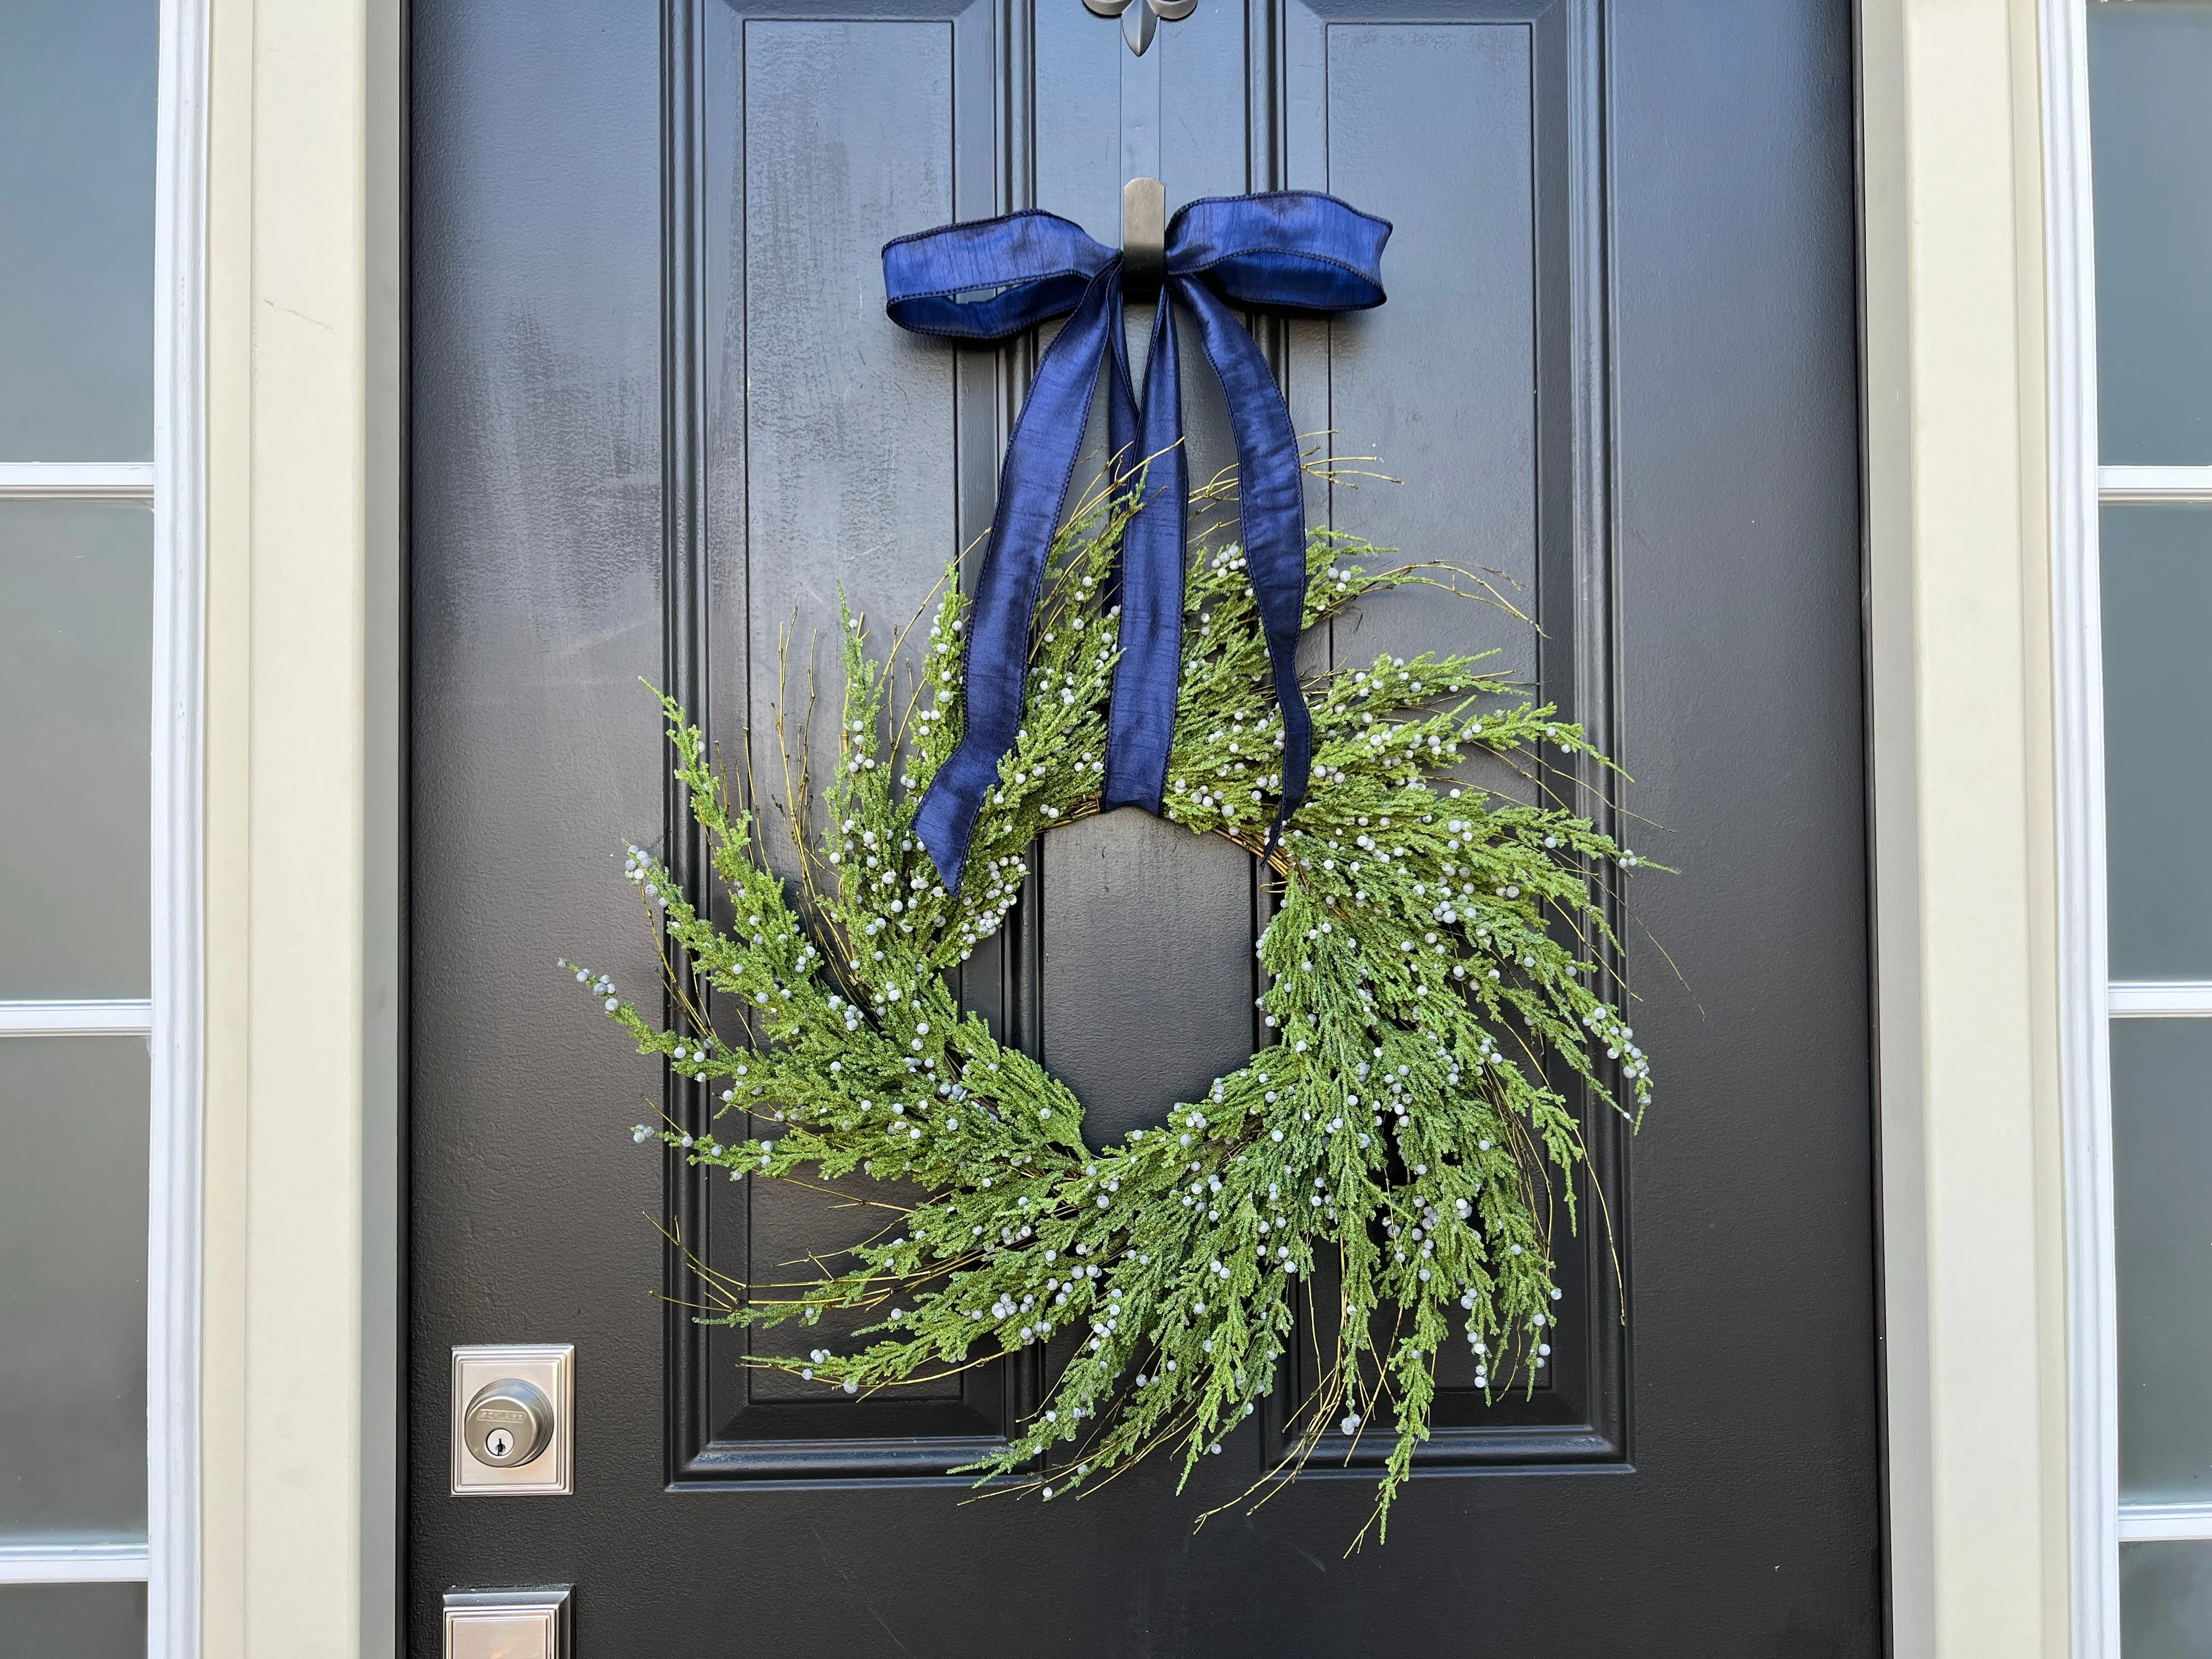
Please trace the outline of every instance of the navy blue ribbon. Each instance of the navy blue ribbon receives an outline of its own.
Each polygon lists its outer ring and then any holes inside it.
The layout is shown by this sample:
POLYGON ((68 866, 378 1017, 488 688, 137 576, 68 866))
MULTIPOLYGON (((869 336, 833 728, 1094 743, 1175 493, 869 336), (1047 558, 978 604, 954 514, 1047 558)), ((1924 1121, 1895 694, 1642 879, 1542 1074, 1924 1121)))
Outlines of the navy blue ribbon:
POLYGON ((1306 584, 1301 463, 1289 410, 1263 356, 1231 305, 1317 316, 1382 305, 1379 260, 1392 227, 1322 193, 1279 192, 1193 201, 1176 213, 1166 234, 1166 276, 1147 357, 1142 404, 1134 398, 1124 334, 1121 257, 1066 220, 1036 210, 902 237, 884 248, 888 315, 915 332, 994 343, 1073 313, 1043 357, 1003 460, 997 507, 968 622, 963 738, 933 781, 916 816, 916 832, 949 890, 957 890, 974 826, 1020 728, 1034 616, 1051 541, 1060 520, 1100 371, 1107 367, 1109 441, 1121 484, 1145 467, 1146 495, 1125 529, 1118 573, 1120 654, 1111 692, 1102 805, 1161 811, 1180 679, 1188 492, 1173 306, 1187 307, 1225 396, 1237 453, 1243 545, 1285 726, 1277 831, 1306 793, 1312 730, 1294 665, 1306 584))

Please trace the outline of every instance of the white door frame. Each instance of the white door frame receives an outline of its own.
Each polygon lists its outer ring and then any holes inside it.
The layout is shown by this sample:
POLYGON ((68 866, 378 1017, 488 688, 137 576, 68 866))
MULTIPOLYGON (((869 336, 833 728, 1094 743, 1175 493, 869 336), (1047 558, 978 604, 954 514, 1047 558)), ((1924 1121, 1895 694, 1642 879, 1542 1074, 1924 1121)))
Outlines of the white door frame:
POLYGON ((149 1659, 191 1659, 200 1652, 200 1385, 202 1358, 203 854, 205 605, 204 325, 209 0, 161 0, 155 199, 155 538, 152 763, 152 964, 148 1309, 149 1413, 149 1659))

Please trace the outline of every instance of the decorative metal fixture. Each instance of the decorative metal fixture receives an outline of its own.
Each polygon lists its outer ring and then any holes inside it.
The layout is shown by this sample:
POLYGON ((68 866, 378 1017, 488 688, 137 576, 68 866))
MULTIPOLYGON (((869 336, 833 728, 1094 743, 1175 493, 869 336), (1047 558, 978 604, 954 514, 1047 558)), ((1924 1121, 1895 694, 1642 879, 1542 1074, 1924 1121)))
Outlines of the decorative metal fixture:
POLYGON ((452 1590, 443 1596, 445 1659, 570 1659, 573 1638, 573 1588, 569 1585, 499 1590, 452 1590))
POLYGON ((1122 19, 1124 38, 1133 53, 1141 56, 1152 42, 1158 22, 1179 21, 1190 15, 1195 9, 1199 0, 1083 0, 1087 9, 1097 16, 1122 19))
POLYGON ((1125 183, 1122 198, 1122 277, 1125 295, 1132 299, 1148 300, 1157 296, 1166 277, 1164 184, 1158 179, 1139 177, 1125 183))
MULTIPOLYGON (((454 1496, 573 1493, 574 1345, 458 1346, 452 1349, 451 1491, 454 1496)), ((495 1650, 519 1654, 536 1650, 518 1647, 495 1650)))

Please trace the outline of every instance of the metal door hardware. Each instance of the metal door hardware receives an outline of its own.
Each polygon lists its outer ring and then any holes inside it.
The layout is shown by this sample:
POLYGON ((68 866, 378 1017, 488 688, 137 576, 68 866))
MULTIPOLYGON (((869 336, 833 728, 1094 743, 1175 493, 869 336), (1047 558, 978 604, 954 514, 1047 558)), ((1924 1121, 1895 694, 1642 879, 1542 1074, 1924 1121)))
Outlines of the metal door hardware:
POLYGON ((495 1468, 508 1468, 526 1464, 540 1455, 551 1434, 555 1418, 553 1408, 543 1392, 531 1382, 519 1378, 503 1378, 484 1386, 470 1399, 463 1420, 465 1449, 477 1461, 495 1468))
POLYGON ((1133 299, 1147 299, 1157 294, 1165 276, 1165 199, 1164 182, 1155 178, 1138 177, 1126 182, 1122 198, 1122 270, 1125 295, 1133 299))
POLYGON ((574 1346, 567 1345, 455 1346, 452 1352, 451 1489, 455 1495, 567 1494, 573 1491, 572 1446, 574 1346))
POLYGON ((1176 21, 1189 16, 1195 9, 1199 0, 1083 0, 1087 9, 1101 17, 1121 17, 1126 43, 1133 53, 1142 57, 1152 43, 1159 21, 1176 21))
POLYGON ((568 1659, 571 1653, 573 1588, 567 1585, 525 1589, 453 1590, 444 1595, 444 1659, 568 1659))

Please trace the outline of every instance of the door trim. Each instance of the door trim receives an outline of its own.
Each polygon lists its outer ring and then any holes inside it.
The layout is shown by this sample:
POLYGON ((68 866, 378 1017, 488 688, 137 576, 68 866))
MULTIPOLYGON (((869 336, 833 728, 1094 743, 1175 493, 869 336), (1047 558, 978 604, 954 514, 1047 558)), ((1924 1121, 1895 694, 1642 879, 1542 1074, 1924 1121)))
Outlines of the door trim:
MULTIPOLYGON (((2073 1650, 2078 1659, 2116 1659, 2122 1649, 2118 1551, 2126 1523, 2120 1511, 2117 1291, 2109 1019, 2121 1009, 2108 977, 2100 507, 2103 479, 2097 464, 2094 232, 2086 10, 2081 0, 2040 0, 2049 441, 2048 474, 2057 766, 2059 1046, 2064 1121, 2067 1286, 2069 1516, 2073 1650)), ((2187 482, 2164 476, 2112 481, 2110 494, 2149 500, 2187 482)), ((2199 469, 2129 469, 2161 475, 2199 469)))
POLYGON ((148 1651, 152 1659, 191 1659, 201 1651, 201 1380, 203 1370, 203 927, 205 727, 205 362, 209 48, 208 0, 161 0, 155 211, 154 582, 151 913, 149 1186, 148 1298, 148 1651))

